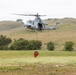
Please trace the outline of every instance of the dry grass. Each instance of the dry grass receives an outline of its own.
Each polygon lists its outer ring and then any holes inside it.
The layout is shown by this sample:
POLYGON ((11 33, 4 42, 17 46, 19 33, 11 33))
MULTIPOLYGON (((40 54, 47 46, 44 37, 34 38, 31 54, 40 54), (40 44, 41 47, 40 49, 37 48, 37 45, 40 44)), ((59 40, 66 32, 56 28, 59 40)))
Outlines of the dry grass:
MULTIPOLYGON (((23 30, 16 33, 17 32, 9 34, 8 36, 12 38, 13 39, 17 39, 22 38, 30 40, 41 40, 43 44, 43 48, 41 49, 46 49, 46 43, 50 41, 54 42, 56 47, 56 50, 63 50, 64 43, 67 41, 71 41, 75 43, 76 44, 76 30, 71 30, 73 31, 67 30, 60 30, 62 29, 58 30, 59 29, 55 30, 51 30, 39 32, 35 33, 36 32, 30 32, 23 30)), ((76 45, 73 47, 75 47, 75 51, 76 49, 76 45)))
POLYGON ((54 42, 55 43, 55 47, 57 47, 54 49, 59 50, 63 50, 64 46, 64 43, 67 41, 71 41, 75 43, 74 48, 76 51, 76 19, 70 18, 63 18, 65 19, 51 20, 47 20, 49 24, 49 25, 53 26, 51 25, 55 24, 55 22, 59 20, 61 24, 60 25, 57 30, 46 30, 41 32, 37 31, 37 32, 30 31, 26 31, 26 29, 22 26, 18 23, 15 22, 9 22, 9 23, 5 21, 6 22, 0 22, 0 26, 6 26, 3 28, 7 28, 6 29, 11 27, 10 23, 11 25, 12 23, 12 27, 14 23, 14 27, 17 27, 18 25, 19 24, 20 27, 5 31, 3 31, 1 32, 0 30, 0 34, 7 35, 7 36, 12 38, 13 39, 17 39, 22 38, 30 40, 41 40, 43 44, 42 49, 46 49, 46 43, 50 41, 54 42), (5 24, 6 23, 6 25, 2 25, 5 24))

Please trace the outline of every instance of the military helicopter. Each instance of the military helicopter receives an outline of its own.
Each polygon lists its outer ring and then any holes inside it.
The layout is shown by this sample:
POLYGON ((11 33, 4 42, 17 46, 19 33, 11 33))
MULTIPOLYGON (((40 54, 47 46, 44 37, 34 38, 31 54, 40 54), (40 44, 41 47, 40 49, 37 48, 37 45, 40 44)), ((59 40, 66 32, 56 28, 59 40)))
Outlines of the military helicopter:
POLYGON ((45 15, 39 15, 38 13, 36 14, 28 14, 30 15, 24 14, 14 14, 16 15, 29 16, 35 16, 35 19, 33 20, 29 20, 25 23, 27 24, 24 24, 24 27, 27 27, 28 29, 37 30, 41 30, 39 31, 44 30, 55 30, 60 23, 61 22, 56 22, 56 24, 51 27, 48 25, 49 24, 45 22, 39 17, 43 16, 47 16, 45 15))

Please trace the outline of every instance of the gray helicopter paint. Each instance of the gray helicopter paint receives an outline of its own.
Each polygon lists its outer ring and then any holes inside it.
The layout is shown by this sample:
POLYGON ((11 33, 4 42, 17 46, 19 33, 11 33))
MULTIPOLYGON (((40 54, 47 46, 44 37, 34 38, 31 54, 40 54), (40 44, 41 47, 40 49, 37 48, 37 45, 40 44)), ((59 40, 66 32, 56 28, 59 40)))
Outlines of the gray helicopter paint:
POLYGON ((55 30, 60 23, 61 22, 55 22, 57 23, 53 26, 51 27, 47 24, 49 23, 44 22, 40 17, 41 16, 46 16, 44 15, 39 15, 38 13, 36 14, 28 14, 30 15, 24 14, 14 14, 16 15, 29 16, 35 16, 35 19, 34 20, 30 20, 25 23, 27 24, 24 24, 24 26, 30 29, 45 30, 52 30, 50 29, 55 30))

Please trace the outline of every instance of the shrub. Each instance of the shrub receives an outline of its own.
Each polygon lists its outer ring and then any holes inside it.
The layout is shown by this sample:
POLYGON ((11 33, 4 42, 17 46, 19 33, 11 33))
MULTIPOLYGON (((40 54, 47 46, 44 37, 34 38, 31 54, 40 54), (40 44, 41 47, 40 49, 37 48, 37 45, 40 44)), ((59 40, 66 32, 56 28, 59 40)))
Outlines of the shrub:
POLYGON ((29 49, 32 50, 42 49, 41 48, 42 44, 41 41, 35 40, 31 40, 33 41, 30 41, 29 45, 29 49))
POLYGON ((74 43, 70 41, 69 42, 65 42, 64 49, 65 47, 65 51, 70 51, 74 50, 73 47, 74 43))
POLYGON ((47 49, 51 51, 53 51, 55 47, 54 48, 54 43, 52 42, 48 42, 47 45, 47 49))
POLYGON ((0 50, 8 50, 8 46, 4 45, 6 46, 0 46, 0 50))
POLYGON ((41 41, 35 40, 33 40, 29 41, 21 38, 19 39, 14 41, 9 48, 9 49, 14 50, 34 50, 41 49, 42 44, 41 41))
POLYGON ((16 40, 13 42, 9 48, 9 49, 14 50, 27 50, 28 49, 29 41, 27 40, 21 39, 17 39, 19 40, 16 40))
POLYGON ((8 49, 8 45, 13 41, 11 39, 6 37, 7 36, 0 35, 0 50, 7 49, 8 49))
POLYGON ((0 46, 5 45, 7 45, 13 41, 11 39, 6 37, 7 36, 0 35, 0 46))

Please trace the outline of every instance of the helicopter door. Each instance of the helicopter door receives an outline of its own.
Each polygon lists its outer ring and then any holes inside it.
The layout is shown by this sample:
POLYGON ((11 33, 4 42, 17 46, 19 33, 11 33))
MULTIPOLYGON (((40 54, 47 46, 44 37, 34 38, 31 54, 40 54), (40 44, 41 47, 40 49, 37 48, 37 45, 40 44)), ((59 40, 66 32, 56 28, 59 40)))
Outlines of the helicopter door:
POLYGON ((42 30, 42 24, 40 23, 38 23, 38 29, 41 30, 42 30))

